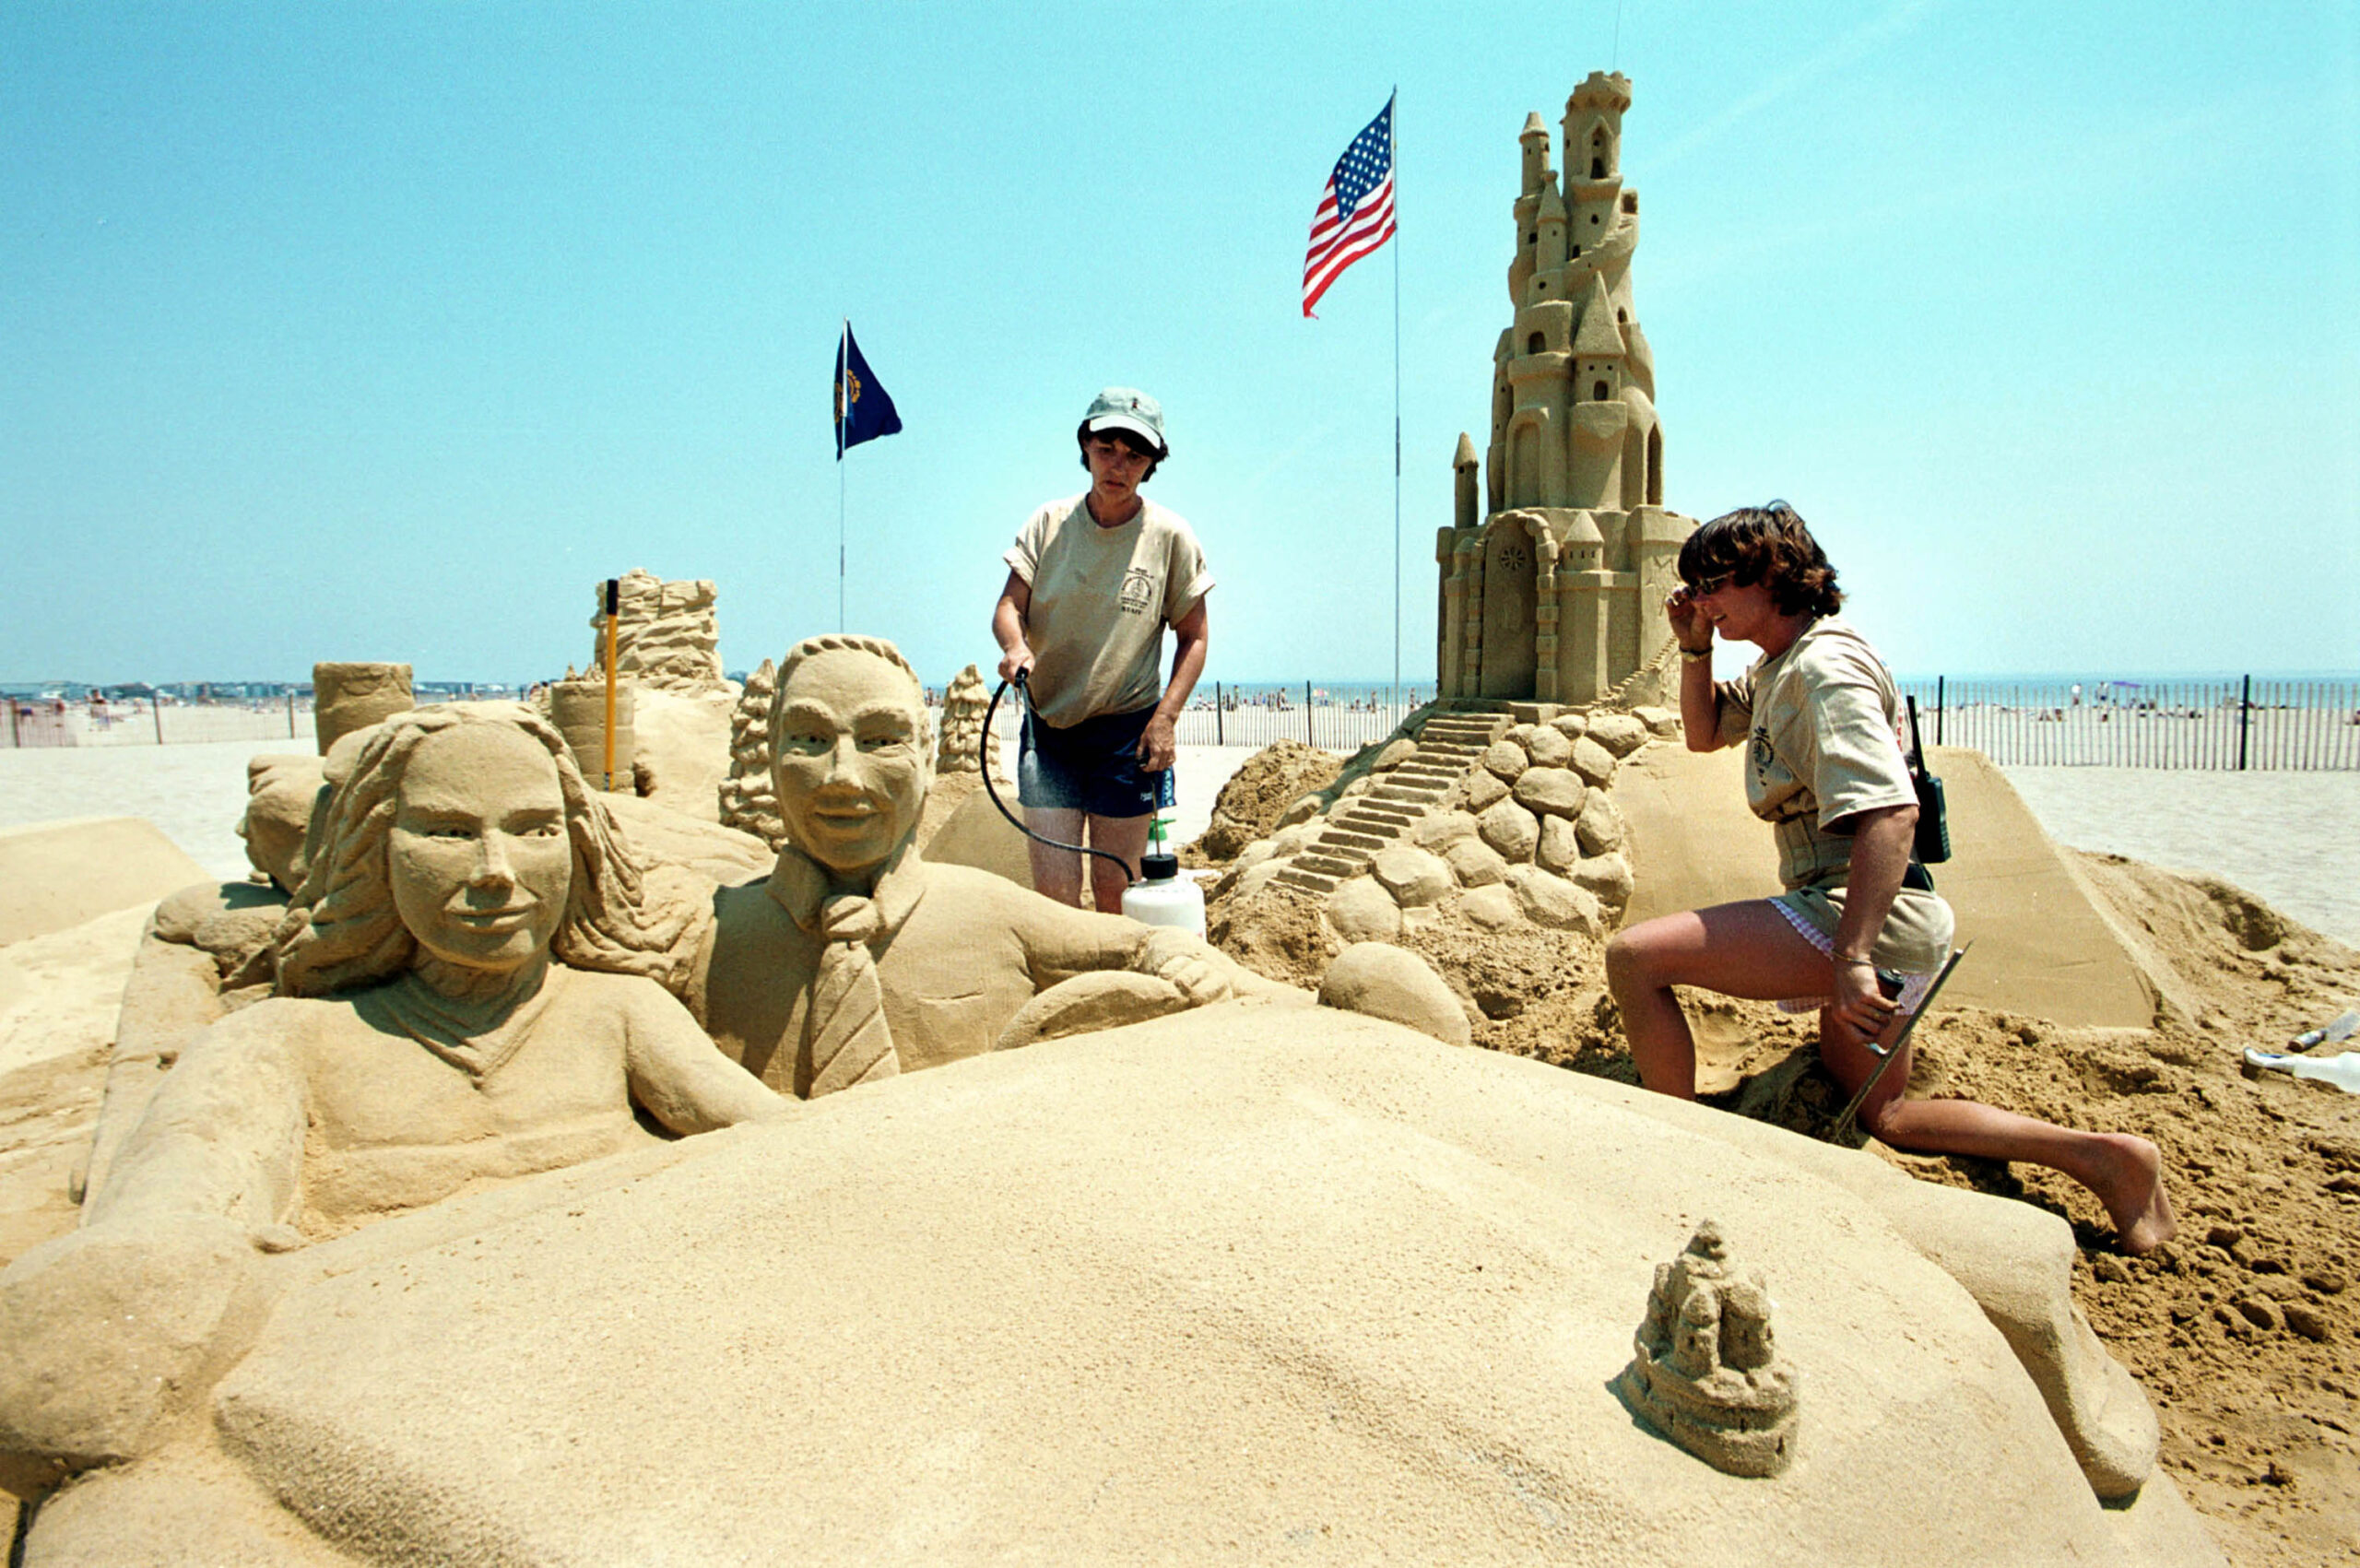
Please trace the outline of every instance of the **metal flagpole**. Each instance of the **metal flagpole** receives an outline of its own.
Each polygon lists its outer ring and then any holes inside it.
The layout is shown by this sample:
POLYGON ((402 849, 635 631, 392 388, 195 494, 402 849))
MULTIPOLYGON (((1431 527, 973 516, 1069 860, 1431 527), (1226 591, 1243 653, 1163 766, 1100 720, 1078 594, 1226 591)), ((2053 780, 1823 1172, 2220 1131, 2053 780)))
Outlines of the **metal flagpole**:
POLYGON ((839 634, 844 631, 845 572, 845 471, 847 450, 844 444, 845 421, 850 410, 847 397, 849 372, 849 318, 844 318, 840 336, 839 362, 834 391, 840 489, 839 527, 839 634))
POLYGON ((1396 231, 1394 238, 1394 360, 1395 379, 1394 527, 1394 644, 1392 704, 1398 710, 1400 706, 1401 581, 1401 476, 1400 270, 1401 242, 1398 237, 1400 179, 1398 153, 1398 83, 1389 100, 1387 116, 1389 172, 1395 185, 1396 231))

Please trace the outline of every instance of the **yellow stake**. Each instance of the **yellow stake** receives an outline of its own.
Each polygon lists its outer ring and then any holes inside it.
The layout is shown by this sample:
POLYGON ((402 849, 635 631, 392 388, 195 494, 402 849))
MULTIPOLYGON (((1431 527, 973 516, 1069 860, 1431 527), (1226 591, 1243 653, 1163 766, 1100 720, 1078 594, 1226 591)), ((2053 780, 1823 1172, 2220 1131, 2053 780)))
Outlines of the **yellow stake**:
POLYGON ((617 701, 617 624, 619 607, 619 580, 610 579, 606 583, 605 668, 606 677, 603 757, 604 787, 608 793, 614 790, 615 737, 617 701))

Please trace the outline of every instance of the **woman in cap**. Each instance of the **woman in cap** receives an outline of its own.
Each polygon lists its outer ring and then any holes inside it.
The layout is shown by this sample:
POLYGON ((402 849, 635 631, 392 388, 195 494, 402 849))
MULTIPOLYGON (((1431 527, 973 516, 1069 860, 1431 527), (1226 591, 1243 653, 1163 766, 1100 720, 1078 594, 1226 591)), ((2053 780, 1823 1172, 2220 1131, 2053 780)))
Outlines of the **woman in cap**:
MULTIPOLYGON (((1880 1067, 1869 1043, 1894 1039, 1948 953, 1953 914, 1912 855, 1917 795, 1899 745, 1899 692, 1874 650, 1838 613, 1836 572, 1795 511, 1776 501, 1717 517, 1685 540, 1677 565, 1683 585, 1666 605, 1682 654, 1682 716, 1691 750, 1744 744, 1748 807, 1775 828, 1784 892, 1773 899, 1726 904, 1648 921, 1617 934, 1606 949, 1608 976, 1643 1084, 1656 1091, 1693 1098, 1694 1043, 1672 986, 1681 984, 1820 1012, 1822 1061, 1850 1094, 1880 1067), (1714 635, 1756 645, 1763 655, 1734 681, 1712 680, 1714 635)), ((1860 1107, 1862 1126, 1894 1148, 2047 1164, 2088 1186, 2106 1206, 2127 1253, 2146 1253, 2177 1229, 2154 1143, 2130 1135, 2078 1131, 1965 1100, 1906 1101, 1907 1047, 1860 1107)))
MULTIPOLYGON (((1112 387, 1099 393, 1077 430, 1081 463, 1092 480, 1087 492, 1043 505, 1028 519, 1004 558, 1010 570, 992 619, 1003 680, 1026 677, 1030 700, 1020 749, 1019 794, 1033 832, 1068 843, 1087 843, 1137 869, 1155 808, 1170 803, 1169 772, 1175 752, 1174 724, 1203 668, 1208 645, 1205 595, 1214 582, 1186 522, 1138 492, 1170 454, 1157 400, 1135 389, 1112 387), (1161 678, 1162 634, 1168 625, 1177 640, 1170 681, 1161 678)), ((1067 904, 1080 902, 1082 856, 1031 842, 1032 874, 1038 891, 1067 904)), ((1113 865, 1091 857, 1092 902, 1102 912, 1118 913, 1126 881, 1113 865)))

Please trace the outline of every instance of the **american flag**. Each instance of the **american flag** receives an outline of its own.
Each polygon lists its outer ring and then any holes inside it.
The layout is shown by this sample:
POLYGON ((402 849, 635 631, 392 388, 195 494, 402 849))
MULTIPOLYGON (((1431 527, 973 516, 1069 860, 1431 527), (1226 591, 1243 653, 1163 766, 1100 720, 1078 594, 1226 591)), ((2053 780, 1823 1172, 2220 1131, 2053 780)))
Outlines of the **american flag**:
POLYGON ((1350 265, 1381 247, 1396 232, 1393 166, 1392 98, 1383 110, 1351 142, 1331 171, 1312 224, 1303 287, 1303 312, 1312 318, 1314 305, 1350 265))

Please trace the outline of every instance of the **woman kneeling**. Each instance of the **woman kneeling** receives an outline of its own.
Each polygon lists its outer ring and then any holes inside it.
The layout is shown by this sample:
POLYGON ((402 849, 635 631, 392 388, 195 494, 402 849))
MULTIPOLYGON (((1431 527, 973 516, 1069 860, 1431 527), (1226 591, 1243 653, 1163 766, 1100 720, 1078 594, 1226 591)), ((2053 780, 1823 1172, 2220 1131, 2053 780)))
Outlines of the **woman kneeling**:
MULTIPOLYGON (((1732 512, 1702 526, 1683 544, 1677 565, 1683 585, 1666 604, 1683 657, 1681 704, 1688 747, 1700 751, 1743 744, 1748 808, 1774 827, 1785 891, 1774 899, 1726 904, 1652 920, 1621 932, 1607 948, 1607 973, 1643 1084, 1655 1091, 1694 1097, 1694 1043, 1671 986, 1684 984, 1820 1011, 1822 1060, 1850 1094, 1881 1066, 1870 1043, 1890 1044, 1924 996, 1950 948, 1953 916, 1911 854, 1918 815, 1915 790, 1899 743, 1900 698, 1889 672, 1862 636, 1840 618, 1835 572, 1795 511, 1778 502, 1732 512), (1739 679, 1717 684, 1711 677, 1714 633, 1757 646, 1763 655, 1739 679), (1880 984, 1880 971, 1900 979, 1894 996, 1880 984)), ((2134 1135, 2081 1132, 1967 1101, 1906 1101, 1907 1047, 1859 1108, 1864 1126, 1894 1148, 2047 1164, 2088 1186, 2106 1207, 2127 1253, 2146 1253, 2176 1231, 2155 1146, 2134 1135)))

